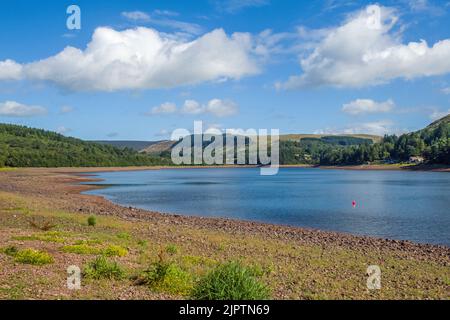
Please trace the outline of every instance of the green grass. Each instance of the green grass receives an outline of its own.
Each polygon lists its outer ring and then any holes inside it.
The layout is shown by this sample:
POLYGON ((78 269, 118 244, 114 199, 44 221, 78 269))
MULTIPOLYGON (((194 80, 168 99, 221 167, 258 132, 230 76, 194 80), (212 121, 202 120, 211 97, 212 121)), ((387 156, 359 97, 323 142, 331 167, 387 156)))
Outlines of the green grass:
POLYGON ((126 240, 130 240, 131 238, 130 234, 126 232, 121 232, 117 234, 117 237, 120 239, 126 240))
POLYGON ((55 231, 51 231, 43 233, 24 236, 16 236, 11 239, 22 241, 41 241, 48 242, 63 243, 65 240, 62 234, 62 233, 55 231))
POLYGON ((7 247, 3 249, 2 248, 2 252, 9 256, 14 256, 18 253, 19 249, 18 251, 17 247, 13 246, 9 246, 7 247))
POLYGON ((128 250, 120 246, 116 245, 109 245, 103 248, 93 246, 87 243, 79 243, 81 244, 67 245, 61 248, 62 252, 70 253, 86 255, 98 255, 100 254, 109 257, 117 256, 122 257, 128 254, 128 250))
POLYGON ((23 263, 23 264, 40 265, 50 264, 54 262, 53 258, 50 254, 46 252, 33 249, 23 249, 25 250, 20 250, 16 253, 14 257, 16 262, 23 263))
POLYGON ((166 252, 173 255, 174 253, 175 255, 178 251, 178 250, 177 246, 173 244, 170 244, 166 246, 166 252))
POLYGON ((100 254, 101 253, 101 249, 96 247, 94 247, 84 243, 81 244, 69 245, 62 247, 61 251, 68 253, 92 255, 100 254))
POLYGON ((108 245, 107 247, 102 250, 102 254, 109 257, 115 256, 122 257, 128 254, 128 250, 120 246, 116 245, 108 245))
POLYGON ((114 279, 119 280, 125 278, 125 272, 123 268, 118 264, 114 261, 108 260, 105 256, 100 256, 88 263, 84 270, 83 274, 86 278, 95 279, 110 279, 110 280, 114 279))
POLYGON ((192 297, 199 300, 256 300, 269 299, 270 295, 267 286, 260 282, 252 269, 244 267, 241 263, 232 261, 218 266, 201 278, 196 284, 193 290, 192 297))

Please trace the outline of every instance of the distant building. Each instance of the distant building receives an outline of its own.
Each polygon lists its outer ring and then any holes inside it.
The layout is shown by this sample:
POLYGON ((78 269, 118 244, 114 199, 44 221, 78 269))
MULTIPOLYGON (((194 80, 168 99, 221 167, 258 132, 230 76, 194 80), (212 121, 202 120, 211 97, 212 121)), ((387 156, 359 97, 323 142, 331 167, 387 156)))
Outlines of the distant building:
POLYGON ((413 156, 409 158, 409 163, 423 163, 425 159, 423 157, 417 156, 413 156))

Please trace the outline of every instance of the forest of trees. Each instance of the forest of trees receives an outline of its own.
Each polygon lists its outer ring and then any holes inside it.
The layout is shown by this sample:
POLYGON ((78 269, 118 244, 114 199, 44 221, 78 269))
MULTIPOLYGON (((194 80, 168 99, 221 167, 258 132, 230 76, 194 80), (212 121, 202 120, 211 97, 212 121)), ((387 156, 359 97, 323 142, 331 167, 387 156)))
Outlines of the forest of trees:
MULTIPOLYGON (((346 165, 391 162, 405 162, 414 156, 424 157, 426 163, 450 165, 450 145, 449 141, 450 127, 450 115, 442 119, 419 131, 398 136, 394 135, 387 135, 380 142, 374 143, 371 139, 359 138, 347 136, 326 136, 319 138, 305 138, 297 140, 280 141, 280 164, 346 165)), ((171 150, 166 150, 158 155, 151 155, 137 152, 130 148, 120 148, 105 144, 84 141, 79 139, 68 137, 52 132, 39 129, 34 129, 16 125, 0 124, 0 167, 48 167, 125 166, 154 165, 172 165, 171 158, 171 150)))
POLYGON ((449 140, 450 130, 450 117, 448 116, 422 130, 398 136, 394 135, 388 135, 383 138, 381 142, 377 143, 363 142, 365 143, 342 144, 330 143, 329 139, 303 139, 299 141, 289 141, 283 142, 280 148, 280 156, 282 164, 297 164, 304 163, 326 165, 345 165, 360 164, 378 162, 404 162, 415 156, 423 157, 427 163, 434 164, 450 164, 450 144, 449 140))
POLYGON ((78 139, 68 137, 52 132, 39 129, 34 129, 16 125, 4 124, 0 124, 0 167, 4 166, 13 167, 65 167, 108 166, 156 165, 157 164, 169 164, 169 160, 158 157, 138 153, 128 148, 122 149, 107 145, 90 142, 86 142, 78 139))

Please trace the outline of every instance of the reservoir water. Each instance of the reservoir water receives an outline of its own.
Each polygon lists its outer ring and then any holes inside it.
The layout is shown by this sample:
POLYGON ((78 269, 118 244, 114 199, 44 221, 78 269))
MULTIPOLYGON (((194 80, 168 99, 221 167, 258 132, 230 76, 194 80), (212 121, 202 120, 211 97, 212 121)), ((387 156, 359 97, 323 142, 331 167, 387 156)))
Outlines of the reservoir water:
POLYGON ((168 213, 213 217, 223 217, 343 232, 387 238, 410 240, 416 242, 450 245, 450 174, 433 172, 328 170, 308 168, 282 168, 277 176, 261 176, 258 168, 218 168, 216 169, 174 169, 139 171, 98 173, 98 177, 105 180, 94 184, 103 184, 105 188, 88 191, 87 194, 100 195, 118 204, 168 213))

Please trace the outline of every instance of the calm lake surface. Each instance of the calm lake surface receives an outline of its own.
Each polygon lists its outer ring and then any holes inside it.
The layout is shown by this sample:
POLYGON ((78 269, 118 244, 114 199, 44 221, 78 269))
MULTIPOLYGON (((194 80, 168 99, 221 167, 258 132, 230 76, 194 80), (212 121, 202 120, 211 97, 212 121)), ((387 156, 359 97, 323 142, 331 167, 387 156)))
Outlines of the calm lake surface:
POLYGON ((100 195, 118 204, 169 213, 215 217, 224 217, 336 231, 394 239, 405 239, 418 242, 450 245, 450 174, 433 172, 373 171, 328 170, 304 168, 282 168, 277 176, 260 176, 257 168, 219 169, 177 169, 142 171, 98 173, 98 177, 104 179, 100 184, 108 185, 107 188, 85 192, 89 194, 100 195), (352 201, 356 201, 356 207, 352 206, 352 201))

